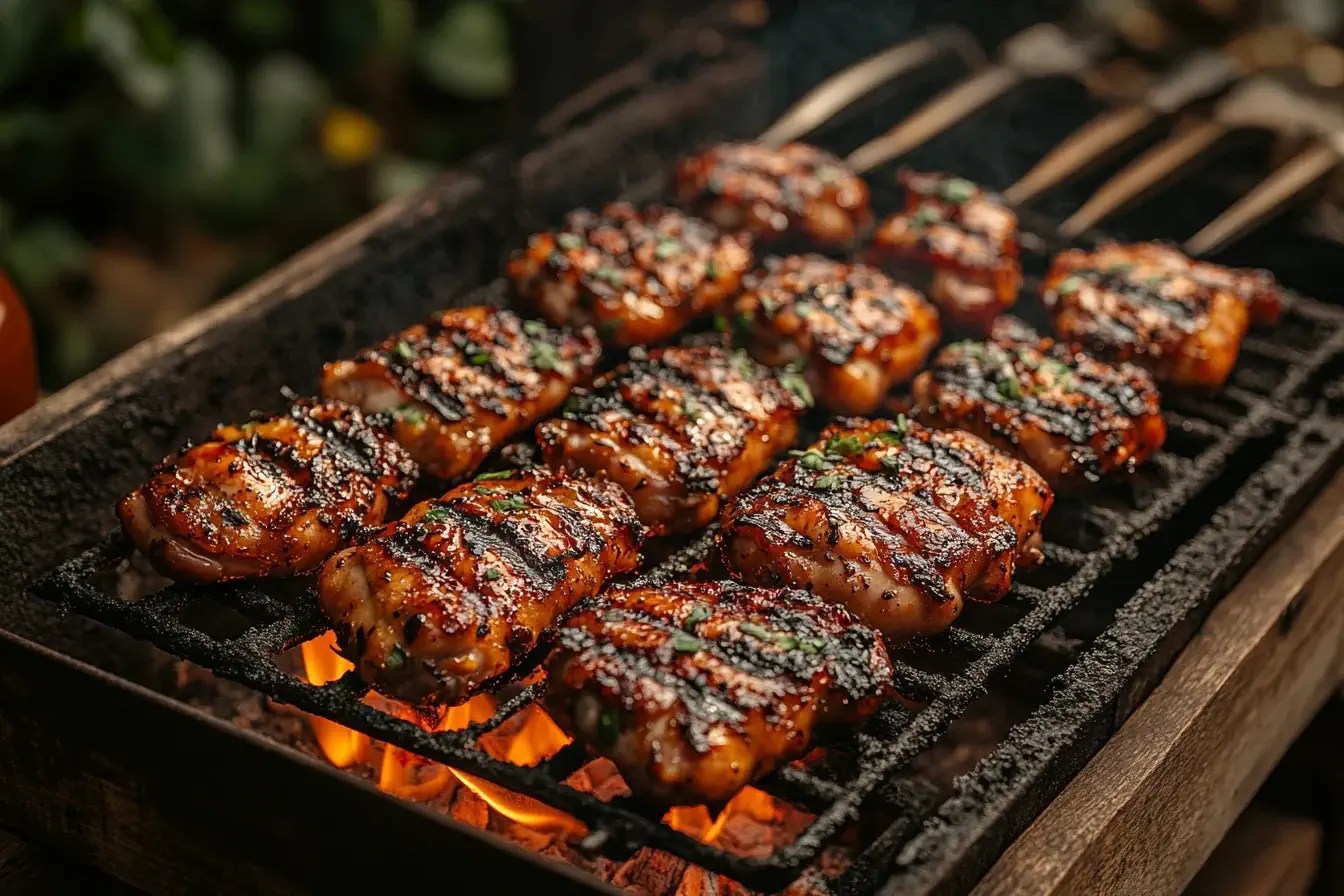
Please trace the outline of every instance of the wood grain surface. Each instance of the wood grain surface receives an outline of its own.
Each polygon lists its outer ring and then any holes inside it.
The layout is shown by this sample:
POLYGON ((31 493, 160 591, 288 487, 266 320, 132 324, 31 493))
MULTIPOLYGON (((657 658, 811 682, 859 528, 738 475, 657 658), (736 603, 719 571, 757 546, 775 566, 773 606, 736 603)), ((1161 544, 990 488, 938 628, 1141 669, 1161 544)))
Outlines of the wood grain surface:
POLYGON ((974 891, 974 896, 1025 896, 1029 894, 1175 894, 1187 886, 1288 747, 1340 683, 1344 659, 1344 473, 1327 485, 1319 498, 1215 610, 1161 684, 1098 755, 1000 859, 974 891))
POLYGON ((1236 823, 1186 890, 1186 896, 1307 896, 1319 866, 1323 833, 1321 824, 1314 820, 1282 814, 1253 803, 1236 823))

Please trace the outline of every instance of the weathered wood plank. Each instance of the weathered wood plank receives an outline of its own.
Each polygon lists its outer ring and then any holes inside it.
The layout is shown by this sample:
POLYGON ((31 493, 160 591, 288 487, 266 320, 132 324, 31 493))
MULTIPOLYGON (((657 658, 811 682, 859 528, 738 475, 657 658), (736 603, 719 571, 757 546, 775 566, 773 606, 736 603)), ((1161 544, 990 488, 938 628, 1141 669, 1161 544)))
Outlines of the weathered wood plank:
POLYGON ((1108 744, 995 865, 974 892, 976 896, 1090 893, 1178 894, 1187 885, 1291 743, 1340 682, 1344 661, 1344 476, 1338 475, 1293 527, 1220 604, 1165 679, 1108 744))
POLYGON ((1315 878, 1319 865, 1323 835, 1322 826, 1315 820, 1284 815, 1253 803, 1236 823, 1186 890, 1185 896, 1306 896, 1315 878))

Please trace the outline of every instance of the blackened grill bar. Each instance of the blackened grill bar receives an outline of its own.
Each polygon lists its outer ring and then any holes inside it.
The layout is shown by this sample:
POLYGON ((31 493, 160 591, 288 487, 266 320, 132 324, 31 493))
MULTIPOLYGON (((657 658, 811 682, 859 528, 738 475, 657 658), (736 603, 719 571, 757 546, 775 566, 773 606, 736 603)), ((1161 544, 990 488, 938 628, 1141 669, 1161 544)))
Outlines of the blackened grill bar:
MULTIPOLYGON (((1183 398, 1166 416, 1176 436, 1153 464, 1160 483, 1107 489, 1104 506, 1078 507, 1048 532, 1045 569, 1016 583, 1004 604, 1022 615, 994 634, 957 626, 928 643, 955 660, 953 668, 925 669, 916 655, 897 654, 896 679, 903 693, 928 705, 916 711, 890 703, 859 734, 830 748, 854 756, 854 774, 834 779, 791 765, 761 783, 765 790, 817 813, 809 828, 767 860, 744 859, 675 831, 628 800, 607 804, 561 783, 586 757, 574 744, 532 770, 496 760, 477 748, 477 739, 536 701, 541 687, 528 685, 500 704, 492 719, 461 731, 432 733, 363 703, 364 686, 352 675, 317 688, 278 668, 275 655, 322 632, 328 626, 294 584, 169 587, 132 604, 101 587, 99 577, 124 559, 128 546, 118 537, 108 539, 53 572, 34 587, 39 594, 76 612, 111 625, 274 698, 550 804, 588 824, 588 848, 622 856, 642 845, 656 846, 754 887, 774 889, 791 882, 866 805, 896 812, 890 823, 857 851, 834 890, 847 894, 916 890, 962 891, 984 872, 1006 840, 1026 827, 1043 801, 1086 762, 1100 737, 1108 735, 1155 680, 1150 658, 1175 649, 1173 639, 1225 591, 1339 462, 1344 428, 1328 411, 1324 396, 1340 394, 1344 337, 1344 310, 1294 297, 1280 330, 1246 339, 1232 389, 1217 399, 1183 398), (1107 589, 1122 592, 1123 607, 1086 653, 1061 675, 1052 694, 945 798, 932 797, 901 775, 990 684, 1022 660, 1024 652, 1079 604, 1107 589), (215 637, 184 621, 197 603, 223 603, 243 614, 253 626, 231 637, 215 637), (1117 573, 1137 569, 1145 583, 1136 590, 1117 573)), ((647 584, 672 580, 706 557, 710 541, 701 536, 640 577, 647 584)), ((1024 228, 1057 249, 1049 222, 1024 222, 1024 228)), ((455 304, 471 304, 472 293, 452 296, 455 304)), ((679 144, 668 157, 696 148, 679 144)), ((368 251, 389 252, 381 241, 368 251)))

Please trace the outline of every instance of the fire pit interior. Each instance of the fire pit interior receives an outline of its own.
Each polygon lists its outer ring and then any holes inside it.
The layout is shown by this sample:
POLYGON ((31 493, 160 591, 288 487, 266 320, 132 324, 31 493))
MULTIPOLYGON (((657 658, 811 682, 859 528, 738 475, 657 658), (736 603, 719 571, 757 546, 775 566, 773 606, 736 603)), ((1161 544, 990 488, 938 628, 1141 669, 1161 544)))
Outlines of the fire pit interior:
MULTIPOLYGON (((972 607, 953 630, 895 653, 900 701, 892 701, 854 737, 826 745, 743 792, 718 814, 693 806, 656 814, 634 802, 610 762, 591 759, 537 708, 538 674, 527 667, 497 692, 429 717, 368 693, 339 657, 303 581, 202 587, 169 585, 143 568, 112 529, 111 504, 163 453, 216 419, 281 407, 280 385, 311 393, 321 362, 422 317, 432 307, 507 302, 498 264, 521 234, 575 205, 663 197, 674 160, 714 139, 749 138, 801 92, 840 68, 943 19, 974 16, 976 3, 896 16, 883 3, 848 0, 775 12, 765 23, 743 16, 741 3, 714 7, 674 41, 681 49, 649 61, 647 79, 571 119, 562 133, 540 139, 515 172, 503 155, 492 155, 277 275, 176 343, 148 347, 127 361, 117 380, 48 411, 39 432, 0 433, 0 520, 7 570, 0 626, 100 666, 432 810, 415 816, 427 836, 463 822, 583 873, 577 881, 650 893, 771 892, 848 894, 964 891, 1103 743, 1156 681, 1205 614, 1338 465, 1344 433, 1337 404, 1344 393, 1344 309, 1317 298, 1332 280, 1294 218, 1258 232, 1226 252, 1228 263, 1269 266, 1295 290, 1279 325, 1248 337, 1229 386, 1216 396, 1164 395, 1170 437, 1164 450, 1132 480, 1061 498, 1046 525, 1046 564, 1018 579, 1002 604, 972 607)), ((1031 83, 901 160, 1004 187, 1101 106, 1073 81, 1031 83)), ((1208 166, 1109 223, 1126 237, 1159 238, 1191 234, 1264 173, 1268 137, 1252 134, 1208 166)), ((903 79, 808 138, 842 153, 866 141, 956 79, 950 59, 903 79)), ((1020 212, 1028 246, 1021 310, 1029 316, 1045 263, 1063 245, 1055 226, 1124 156, 1020 212)), ((708 537, 654 546, 640 582, 659 583, 712 568, 708 537)), ((1003 17, 974 24, 987 48, 1052 10, 1041 4, 1005 3, 1003 17)), ((869 174, 878 212, 896 207, 894 164, 869 174)))

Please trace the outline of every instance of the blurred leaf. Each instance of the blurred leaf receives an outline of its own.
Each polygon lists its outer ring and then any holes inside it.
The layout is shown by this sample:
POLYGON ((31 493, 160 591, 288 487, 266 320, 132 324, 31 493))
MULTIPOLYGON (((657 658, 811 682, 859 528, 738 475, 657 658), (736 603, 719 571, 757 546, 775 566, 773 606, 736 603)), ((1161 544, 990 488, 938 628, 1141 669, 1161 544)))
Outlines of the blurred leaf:
POLYGON ((252 37, 272 41, 286 36, 292 31, 294 17, 291 5, 283 0, 233 0, 230 6, 229 15, 232 25, 240 31, 252 37))
POLYGON ((181 164, 197 182, 206 181, 223 173, 232 165, 236 154, 236 141, 232 126, 235 80, 231 66, 214 50, 201 42, 194 42, 184 47, 179 60, 177 89, 173 109, 176 137, 183 154, 181 164))
POLYGON ((20 73, 34 52, 44 49, 40 37, 57 5, 46 0, 0 0, 0 88, 4 87, 20 73))
POLYGON ((63 132, 62 121, 58 114, 42 109, 29 107, 0 111, 0 151, 25 143, 41 143, 53 141, 59 138, 63 132))
POLYGON ((246 235, 260 226, 265 226, 287 175, 284 156, 265 148, 254 148, 245 151, 238 156, 233 166, 223 175, 202 186, 199 192, 200 208, 208 220, 211 232, 216 235, 246 235))
POLYGON ((323 30, 322 50, 328 64, 337 74, 341 74, 363 62, 378 40, 380 27, 378 0, 342 0, 340 2, 324 4, 315 24, 323 30))
POLYGON ((414 3, 409 0, 378 0, 377 7, 378 12, 380 41, 383 48, 393 59, 401 60, 409 56, 413 45, 416 29, 416 11, 414 3))
POLYGON ((426 78, 440 89, 474 100, 494 99, 506 95, 512 86, 512 72, 509 55, 507 23, 501 11, 489 0, 463 0, 450 8, 441 20, 421 40, 417 49, 417 61, 426 78))
POLYGON ((298 56, 277 54, 262 60, 249 72, 247 89, 250 121, 249 138, 254 145, 270 148, 291 146, 300 141, 317 120, 329 101, 329 88, 319 74, 298 56))
POLYGON ((442 170, 437 166, 426 162, 388 154, 378 159, 372 167, 370 188, 374 202, 381 203, 416 190, 433 179, 442 170))
POLYGON ((85 33, 88 44, 106 67, 112 71, 124 93, 142 109, 160 109, 173 92, 173 70, 142 54, 142 39, 135 23, 125 8, 108 0, 94 0, 87 8, 85 16, 85 33))
POLYGON ((3 266, 22 290, 34 295, 47 290, 63 277, 80 271, 84 268, 88 253, 88 247, 83 238, 63 221, 43 220, 28 226, 17 232, 6 242, 3 252, 3 266))
POLYGON ((60 321, 60 327, 53 364, 56 374, 62 382, 73 380, 94 367, 105 353, 99 348, 99 339, 92 320, 70 316, 60 321))
POLYGON ((160 10, 154 0, 123 0, 123 5, 129 9, 139 37, 142 50, 149 61, 162 66, 170 66, 176 61, 179 50, 179 41, 172 25, 160 10))

